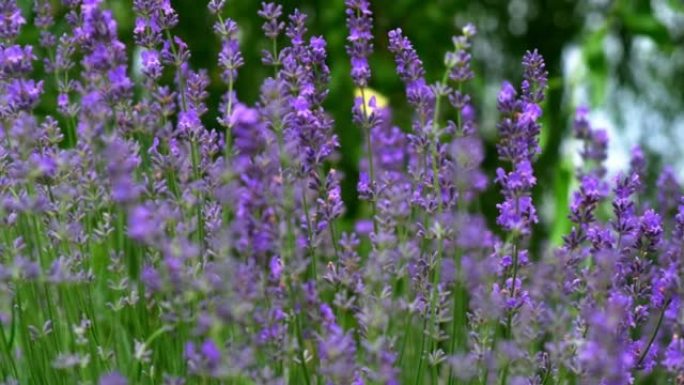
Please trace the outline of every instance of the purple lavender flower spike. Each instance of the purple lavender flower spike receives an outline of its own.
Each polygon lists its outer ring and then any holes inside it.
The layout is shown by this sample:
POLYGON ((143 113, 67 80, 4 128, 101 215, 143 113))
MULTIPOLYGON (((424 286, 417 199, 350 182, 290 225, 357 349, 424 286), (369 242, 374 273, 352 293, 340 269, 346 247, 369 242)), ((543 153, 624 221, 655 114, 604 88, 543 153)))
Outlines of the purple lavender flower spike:
MULTIPOLYGON (((389 32, 389 50, 395 55, 396 69, 399 76, 406 86, 406 93, 409 103, 413 105, 419 117, 419 121, 424 125, 431 116, 435 97, 432 91, 424 79, 425 74, 422 63, 411 43, 403 34, 402 29, 396 29, 389 32)), ((418 132, 422 131, 425 127, 418 127, 418 132)))
POLYGON ((23 16, 20 9, 17 5, 16 1, 10 0, 5 0, 0 3, 0 37, 4 40, 13 40, 19 33, 20 28, 26 23, 26 19, 23 16))
POLYGON ((258 11, 258 15, 266 20, 262 27, 263 30, 266 36, 272 39, 276 38, 284 28, 284 23, 277 20, 282 16, 282 7, 280 4, 269 2, 270 3, 262 2, 262 8, 258 11))
POLYGON ((573 125, 574 137, 581 140, 583 145, 580 154, 584 163, 583 167, 578 172, 580 177, 586 174, 593 174, 597 178, 603 178, 607 172, 603 163, 607 158, 607 154, 608 140, 606 130, 594 129, 591 125, 588 118, 589 108, 582 106, 577 109, 573 125))
POLYGON ((347 24, 349 31, 347 52, 351 58, 351 76, 356 86, 361 87, 367 86, 371 75, 371 71, 368 61, 368 56, 373 52, 372 33, 372 27, 373 19, 369 1, 365 0, 345 0, 347 19, 347 24))
POLYGON ((243 65, 244 61, 239 50, 239 43, 237 38, 238 34, 238 29, 237 24, 232 20, 228 19, 222 24, 219 23, 214 26, 215 33, 216 32, 222 40, 222 47, 219 56, 219 64, 223 69, 223 78, 226 83, 234 82, 237 76, 237 69, 243 65))

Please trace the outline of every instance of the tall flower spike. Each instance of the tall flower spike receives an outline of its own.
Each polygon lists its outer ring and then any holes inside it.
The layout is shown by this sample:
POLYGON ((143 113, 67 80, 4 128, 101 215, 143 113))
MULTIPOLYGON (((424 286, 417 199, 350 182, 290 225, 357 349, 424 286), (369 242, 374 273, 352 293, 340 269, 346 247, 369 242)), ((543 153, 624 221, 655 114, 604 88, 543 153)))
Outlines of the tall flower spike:
POLYGON ((324 186, 325 195, 319 198, 317 202, 319 211, 318 216, 319 222, 317 226, 319 231, 329 226, 332 222, 343 214, 344 209, 344 205, 341 198, 341 191, 339 179, 335 170, 331 169, 328 174, 324 186))
MULTIPOLYGON (((418 56, 412 44, 403 34, 402 29, 396 29, 389 32, 389 49, 395 56, 396 69, 399 76, 406 86, 406 93, 408 101, 416 110, 420 122, 424 124, 432 114, 435 96, 425 80, 425 73, 422 62, 418 56)), ((421 130, 425 127, 417 127, 421 130)))
POLYGON ((219 66, 222 70, 222 80, 227 83, 227 91, 224 96, 221 105, 222 112, 217 121, 226 128, 225 139, 225 158, 228 159, 232 150, 232 135, 230 122, 232 118, 233 108, 237 102, 237 97, 234 91, 235 82, 238 74, 237 70, 244 65, 244 60, 239 48, 239 43, 238 38, 239 30, 237 25, 233 20, 229 19, 223 20, 220 15, 220 8, 224 2, 218 2, 221 4, 213 4, 219 8, 215 13, 218 15, 218 19, 214 26, 214 31, 219 37, 221 41, 221 49, 218 60, 219 66))
POLYGON ((282 6, 279 4, 262 2, 262 7, 257 14, 265 20, 262 29, 266 37, 271 38, 271 50, 266 49, 262 50, 262 62, 267 65, 275 66, 279 65, 278 48, 277 39, 278 37, 285 27, 285 23, 278 20, 282 15, 282 6))
POLYGON ((15 0, 2 0, 0 3, 0 39, 6 40, 10 41, 17 37, 21 28, 26 22, 26 20, 23 16, 15 0))
POLYGON ((262 2, 262 8, 258 12, 259 16, 265 19, 262 29, 267 37, 273 39, 277 38, 285 26, 284 22, 278 20, 282 14, 282 5, 274 3, 270 3, 262 2))
POLYGON ((226 1, 227 0, 210 0, 208 7, 211 13, 216 14, 218 14, 224 8, 226 1))
POLYGON ((296 8, 293 13, 288 17, 289 22, 286 28, 286 35, 290 40, 294 47, 298 47, 302 46, 305 42, 304 36, 307 31, 306 25, 307 15, 303 13, 296 8))
POLYGON ((583 146, 580 154, 584 163, 583 169, 577 171, 580 176, 590 173, 599 178, 603 178, 607 172, 603 163, 607 158, 608 137, 606 131, 601 129, 594 129, 591 125, 588 118, 589 111, 587 107, 582 106, 577 108, 573 125, 574 136, 582 142, 583 146))
POLYGON ((345 0, 347 19, 347 25, 349 30, 349 34, 347 38, 348 43, 346 47, 348 53, 351 58, 351 75, 356 86, 361 87, 367 86, 371 73, 370 67, 368 63, 368 56, 372 53, 373 47, 372 38, 373 40, 372 27, 373 20, 369 2, 366 0, 345 0))
MULTIPOLYGON (((510 240, 498 246, 495 254, 501 258, 500 266, 504 267, 504 287, 495 282, 493 289, 493 295, 504 294, 506 298, 502 298, 506 317, 505 326, 505 336, 513 341, 518 333, 514 333, 514 320, 516 316, 520 317, 525 307, 529 308, 534 306, 528 290, 523 288, 522 267, 528 264, 528 252, 524 247, 527 237, 531 232, 533 224, 537 222, 536 210, 532 200, 532 188, 536 183, 532 163, 539 150, 537 143, 540 127, 537 121, 542 112, 537 103, 542 100, 545 89, 545 77, 539 74, 544 68, 543 59, 528 52, 523 59, 525 71, 521 97, 517 100, 515 90, 510 83, 504 83, 498 97, 498 108, 502 115, 502 120, 498 125, 500 132, 500 140, 497 146, 500 160, 511 164, 512 170, 506 171, 502 168, 497 169, 497 181, 502 187, 504 202, 496 205, 499 211, 497 222, 510 236, 510 240)), ((509 365, 505 364, 502 374, 503 378, 508 378, 509 365)))
POLYGON ((629 242, 633 242, 633 237, 638 225, 635 210, 635 204, 632 197, 638 189, 641 184, 638 176, 633 174, 632 175, 624 176, 621 175, 617 177, 616 184, 614 191, 615 196, 612 203, 614 215, 612 225, 617 235, 618 241, 617 246, 619 253, 624 246, 631 246, 629 242))
POLYGON ((523 59, 524 73, 524 79, 521 86, 521 95, 518 100, 515 88, 508 82, 504 83, 498 97, 498 109, 502 115, 502 119, 498 126, 500 134, 500 140, 497 146, 500 159, 514 164, 526 160, 530 160, 540 152, 538 137, 541 129, 538 121, 542 113, 539 103, 543 100, 547 82, 544 62, 540 55, 536 51, 526 53, 523 59))
POLYGON ((546 88, 547 87, 548 73, 546 69, 543 57, 539 54, 537 50, 531 52, 529 51, 524 55, 522 63, 524 70, 524 80, 521 87, 523 98, 526 102, 538 104, 543 101, 546 88))
POLYGON ((449 77, 452 80, 459 83, 472 79, 475 76, 470 66, 472 57, 468 50, 471 46, 471 42, 476 33, 476 29, 473 24, 468 24, 463 28, 462 35, 453 37, 454 51, 448 52, 445 56, 445 62, 448 68, 450 68, 449 77))
POLYGON ((237 71, 244 63, 239 47, 238 34, 239 32, 237 24, 231 19, 227 19, 222 23, 220 22, 215 24, 214 30, 221 39, 221 51, 219 55, 219 64, 223 71, 222 76, 224 81, 230 83, 235 81, 237 77, 237 71))

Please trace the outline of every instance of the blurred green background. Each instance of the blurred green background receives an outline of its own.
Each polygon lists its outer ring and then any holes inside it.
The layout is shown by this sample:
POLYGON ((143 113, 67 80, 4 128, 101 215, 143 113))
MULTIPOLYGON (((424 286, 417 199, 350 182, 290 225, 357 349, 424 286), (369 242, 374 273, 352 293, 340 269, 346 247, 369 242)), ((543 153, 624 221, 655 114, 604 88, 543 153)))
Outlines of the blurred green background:
MULTIPOLYGON (((443 71, 443 55, 451 46, 451 38, 468 22, 474 23, 479 31, 473 49, 476 78, 467 88, 475 100, 482 135, 487 145, 486 170, 491 176, 496 166, 496 94, 503 79, 520 82, 521 72, 520 59, 525 51, 537 48, 546 59, 550 80, 544 111, 542 141, 543 151, 535 166, 539 181, 535 196, 542 222, 536 229, 535 244, 541 247, 541 238, 558 242, 569 224, 566 219, 569 194, 572 189, 577 149, 570 137, 570 126, 574 109, 581 104, 592 106, 594 119, 611 133, 609 169, 613 171, 628 166, 630 146, 641 143, 648 156, 653 179, 663 163, 673 163, 681 175, 684 168, 684 114, 682 93, 684 89, 684 4, 681 0, 479 0, 374 0, 371 5, 374 12, 375 52, 371 58, 373 74, 370 86, 389 99, 395 124, 407 130, 411 122, 403 93, 403 86, 395 72, 393 59, 387 50, 387 31, 400 26, 415 45, 425 65, 428 81, 436 81, 443 71)), ((360 207, 354 199, 358 160, 362 150, 362 133, 350 121, 354 90, 349 77, 349 61, 344 48, 346 33, 344 0, 280 0, 286 14, 296 7, 308 14, 310 33, 326 37, 332 74, 331 91, 327 101, 328 111, 333 115, 342 144, 341 156, 336 167, 344 172, 344 196, 348 208, 347 219, 356 218, 360 207)), ((192 51, 191 63, 196 68, 206 68, 213 79, 210 90, 210 113, 204 118, 208 127, 216 127, 216 107, 225 87, 220 81, 216 60, 220 44, 210 29, 214 21, 206 8, 207 0, 174 0, 173 4, 180 16, 180 23, 173 31, 188 43, 192 51)), ((271 72, 260 64, 259 52, 268 44, 261 31, 262 20, 257 17, 260 0, 229 0, 225 15, 236 20, 241 28, 241 47, 247 64, 240 70, 237 88, 238 98, 250 104, 256 101, 260 82, 271 72)), ((105 0, 106 5, 115 11, 122 39, 131 47, 134 18, 131 0, 105 0)), ((480 198, 488 219, 493 222, 496 214, 494 202, 502 200, 495 185, 480 198)), ((37 32, 28 28, 21 38, 26 42, 36 42, 37 32)), ((26 12, 31 13, 32 0, 20 0, 26 12)))

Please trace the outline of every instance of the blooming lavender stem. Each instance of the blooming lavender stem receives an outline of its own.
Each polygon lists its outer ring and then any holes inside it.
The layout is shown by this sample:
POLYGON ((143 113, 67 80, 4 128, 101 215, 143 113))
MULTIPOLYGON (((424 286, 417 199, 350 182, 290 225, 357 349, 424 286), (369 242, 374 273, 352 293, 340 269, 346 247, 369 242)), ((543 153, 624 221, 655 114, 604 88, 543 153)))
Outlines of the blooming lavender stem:
POLYGON ((165 31, 166 37, 166 43, 171 51, 173 63, 178 69, 177 74, 180 91, 179 92, 181 100, 181 108, 183 111, 187 110, 187 106, 185 92, 185 82, 183 74, 180 68, 182 64, 180 60, 181 56, 176 46, 176 42, 169 29, 165 31))
MULTIPOLYGON (((366 88, 371 75, 371 71, 368 62, 368 56, 373 52, 372 33, 373 18, 369 0, 345 0, 347 19, 347 24, 349 32, 347 50, 351 58, 351 75, 355 85, 359 88, 361 96, 360 102, 363 116, 360 129, 364 132, 367 150, 370 185, 374 188, 376 181, 371 130, 368 120, 369 116, 367 108, 366 88)), ((378 233, 377 214, 377 205, 374 199, 371 199, 371 211, 374 233, 378 233)))
POLYGON ((666 299, 665 303, 660 311, 656 325, 649 339, 647 344, 636 363, 636 367, 640 368, 647 356, 655 340, 662 325, 663 320, 667 309, 671 302, 671 299, 666 299))
MULTIPOLYGON (((371 139, 371 128, 364 124, 361 128, 366 134, 367 151, 368 157, 369 174, 369 178, 371 186, 374 186, 375 177, 375 173, 373 157, 372 153, 373 151, 373 145, 371 139)), ((377 220, 376 218, 377 214, 377 205, 374 199, 371 199, 371 212, 374 232, 377 233, 378 229, 377 220)), ((367 101, 365 94, 365 87, 360 87, 362 109, 364 116, 368 117, 368 113, 366 105, 367 101)))
MULTIPOLYGON (((523 59, 525 75, 521 88, 522 94, 519 100, 515 99, 515 91, 509 83, 504 84, 498 98, 498 108, 504 117, 499 126, 502 136, 498 149, 501 160, 512 162, 513 170, 507 174, 503 169, 497 169, 497 180, 502 186, 506 201, 498 206, 500 214, 497 221, 510 234, 511 264, 512 271, 510 281, 505 278, 505 283, 510 282, 509 299, 506 305, 506 316, 504 337, 510 340, 513 336, 513 319, 515 311, 522 305, 520 296, 521 288, 519 288, 520 248, 525 236, 531 231, 531 225, 537 221, 536 214, 529 191, 536 183, 531 164, 535 155, 539 152, 537 139, 540 129, 536 121, 542 111, 537 104, 543 99, 546 82, 546 74, 542 57, 536 51, 526 53, 523 59), (516 115, 516 111, 521 111, 522 115, 516 115)), ((506 363, 500 373, 501 385, 506 384, 510 366, 506 363)))
POLYGON ((285 26, 284 22, 278 20, 282 14, 282 6, 278 4, 262 2, 262 7, 258 12, 259 16, 265 19, 262 29, 267 37, 271 40, 271 51, 262 50, 262 63, 273 66, 274 72, 274 76, 277 76, 279 66, 281 65, 278 50, 278 43, 277 39, 285 26))
MULTIPOLYGON (((235 76, 231 73, 227 78, 228 86, 228 90, 226 98, 226 119, 233 115, 233 89, 235 80, 235 76)), ((231 125, 229 119, 226 125, 226 135, 225 137, 226 145, 225 154, 227 160, 230 156, 232 150, 232 146, 231 142, 233 134, 231 131, 231 125)), ((225 35, 230 39, 226 44, 229 46, 236 45, 235 38, 236 28, 235 24, 228 24, 231 26, 227 29, 225 35)), ((216 16, 221 26, 226 25, 221 16, 220 12, 216 14, 216 16)), ((227 66, 228 71, 234 71, 227 66)))

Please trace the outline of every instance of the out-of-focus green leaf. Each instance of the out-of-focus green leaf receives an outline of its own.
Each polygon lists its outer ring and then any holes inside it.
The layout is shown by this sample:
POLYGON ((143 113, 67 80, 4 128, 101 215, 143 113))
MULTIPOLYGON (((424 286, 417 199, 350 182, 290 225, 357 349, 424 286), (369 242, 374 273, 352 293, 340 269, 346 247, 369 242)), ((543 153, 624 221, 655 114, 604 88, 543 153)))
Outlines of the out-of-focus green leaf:
POLYGON ((573 182, 573 166, 570 159, 562 159, 558 165, 556 174, 554 179, 553 194, 555 208, 551 231, 551 241, 553 245, 561 245, 563 240, 563 235, 567 234, 571 227, 571 223, 568 217, 569 198, 571 193, 571 189, 573 182))
MULTIPOLYGON (((539 143, 542 153, 546 148, 549 142, 550 135, 550 131, 552 128, 550 121, 550 115, 546 113, 543 117, 543 123, 542 128, 540 134, 539 143)), ((563 79, 560 77, 554 77, 549 79, 548 86, 548 90, 550 91, 563 86, 563 79)))
POLYGON ((588 36, 583 46, 583 55, 589 72, 588 76, 591 89, 591 102, 592 106, 597 106, 604 100, 605 96, 609 72, 609 66, 606 57, 603 44, 607 31, 607 27, 602 27, 588 36))
POLYGON ((625 12, 622 16, 622 21, 626 29, 633 34, 647 36, 653 40, 658 45, 660 49, 669 50, 673 49, 674 45, 668 29, 658 20, 651 14, 633 13, 625 12))
POLYGON ((683 2, 680 0, 668 0, 667 4, 672 10, 680 12, 684 12, 684 2, 683 2))

